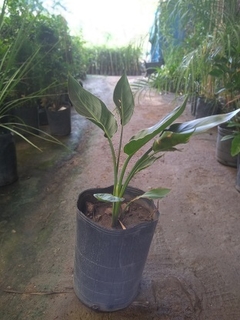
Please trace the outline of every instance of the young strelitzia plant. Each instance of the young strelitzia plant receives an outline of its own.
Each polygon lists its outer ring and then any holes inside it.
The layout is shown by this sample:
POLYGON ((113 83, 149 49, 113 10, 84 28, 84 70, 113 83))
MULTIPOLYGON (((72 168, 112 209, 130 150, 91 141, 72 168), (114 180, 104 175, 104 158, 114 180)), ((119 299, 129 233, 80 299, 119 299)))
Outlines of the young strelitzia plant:
MULTIPOLYGON (((68 80, 69 97, 78 113, 88 119, 100 128, 108 141, 111 150, 113 167, 114 181, 113 194, 94 194, 96 198, 103 201, 108 201, 113 203, 112 221, 112 227, 116 227, 119 218, 121 201, 124 201, 123 195, 127 187, 135 175, 142 170, 150 166, 162 156, 164 152, 177 150, 176 145, 188 142, 190 137, 194 134, 200 133, 229 120, 240 111, 239 109, 227 114, 216 115, 198 119, 182 123, 173 123, 184 111, 187 104, 188 96, 184 99, 183 103, 151 127, 140 131, 135 135, 122 147, 124 126, 130 121, 134 111, 134 98, 125 72, 116 84, 113 95, 113 98, 120 121, 118 121, 112 113, 101 100, 86 90, 70 74, 68 80), (129 172, 127 169, 133 156, 147 144, 151 146, 141 155, 136 159, 129 172), (117 131, 119 126, 120 136, 118 144, 115 149, 112 138, 117 131), (125 154, 125 160, 120 168, 120 158, 122 155, 122 149, 125 154)), ((162 188, 155 188, 144 193, 135 199, 141 198, 156 199, 162 198, 169 193, 170 189, 162 188)))

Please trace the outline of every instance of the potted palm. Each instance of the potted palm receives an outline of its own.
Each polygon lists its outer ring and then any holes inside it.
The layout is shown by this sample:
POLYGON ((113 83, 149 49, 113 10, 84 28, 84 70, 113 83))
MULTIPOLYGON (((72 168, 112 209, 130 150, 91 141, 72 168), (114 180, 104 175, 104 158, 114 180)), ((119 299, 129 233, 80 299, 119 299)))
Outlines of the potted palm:
POLYGON ((137 173, 150 166, 162 156, 164 152, 177 150, 176 145, 183 143, 187 143, 190 137, 194 134, 202 132, 232 118, 240 109, 228 114, 212 116, 183 123, 174 123, 183 112, 186 106, 188 97, 185 98, 184 102, 164 118, 151 127, 137 132, 123 147, 124 126, 128 124, 134 111, 134 98, 125 72, 115 86, 113 97, 116 108, 117 119, 100 99, 84 89, 73 77, 69 75, 68 84, 69 96, 72 103, 78 113, 93 122, 98 128, 102 130, 111 150, 113 169, 113 185, 97 189, 84 190, 79 196, 77 203, 77 231, 75 251, 74 274, 74 290, 79 299, 90 308, 103 311, 113 311, 127 307, 135 298, 138 293, 140 281, 150 245, 159 216, 159 212, 153 201, 167 195, 170 190, 166 188, 156 188, 145 192, 130 186, 131 180, 137 173), (119 127, 118 144, 115 147, 113 138, 119 127))

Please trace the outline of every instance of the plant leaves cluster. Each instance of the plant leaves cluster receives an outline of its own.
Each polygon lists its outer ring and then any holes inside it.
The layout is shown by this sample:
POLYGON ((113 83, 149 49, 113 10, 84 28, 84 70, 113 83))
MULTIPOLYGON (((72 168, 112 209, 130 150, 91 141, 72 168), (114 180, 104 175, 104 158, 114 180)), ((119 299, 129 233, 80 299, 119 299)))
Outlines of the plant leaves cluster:
MULTIPOLYGON (((114 183, 113 195, 97 195, 98 199, 113 202, 112 226, 116 226, 119 214, 119 208, 126 189, 134 176, 140 171, 150 166, 162 156, 164 152, 177 150, 176 145, 187 143, 192 135, 207 131, 211 128, 229 120, 238 113, 240 109, 234 111, 228 114, 216 115, 181 123, 174 123, 185 110, 189 96, 186 96, 182 104, 177 107, 154 125, 152 127, 141 130, 137 133, 122 147, 123 133, 124 127, 130 120, 134 111, 134 98, 126 75, 124 72, 116 85, 113 94, 113 98, 120 121, 117 121, 112 113, 101 100, 88 91, 84 89, 75 78, 69 74, 68 85, 69 96, 77 112, 95 124, 103 131, 104 135, 108 141, 112 156, 114 183), (121 132, 118 145, 114 146, 112 139, 118 128, 118 122, 120 127, 121 132), (125 154, 125 159, 121 168, 119 158, 125 154), (140 149, 143 150, 143 154, 138 157, 134 157, 140 149), (126 169, 132 164, 129 170, 126 169)), ((161 198, 167 194, 171 190, 162 188, 156 188, 147 192, 140 196, 151 199, 161 198)))

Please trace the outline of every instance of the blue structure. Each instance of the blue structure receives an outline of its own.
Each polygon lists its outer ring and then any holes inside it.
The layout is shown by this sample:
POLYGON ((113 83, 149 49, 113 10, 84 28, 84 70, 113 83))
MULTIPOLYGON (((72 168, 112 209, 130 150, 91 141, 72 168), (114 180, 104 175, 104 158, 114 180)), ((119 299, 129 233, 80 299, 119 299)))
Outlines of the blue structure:
MULTIPOLYGON (((159 5, 155 13, 155 15, 154 22, 150 30, 149 41, 151 44, 150 57, 151 55, 151 62, 154 63, 164 64, 164 59, 161 47, 162 48, 164 40, 163 37, 160 32, 161 10, 159 5)), ((173 33, 174 43, 175 45, 179 45, 184 39, 185 35, 184 31, 182 29, 179 15, 177 14, 175 17, 174 21, 172 22, 173 26, 173 33)))
POLYGON ((151 58, 151 62, 161 62, 159 63, 163 64, 163 59, 161 47, 161 37, 159 28, 160 18, 160 7, 158 7, 157 12, 156 10, 154 22, 151 28, 150 32, 149 41, 151 44, 151 49, 150 54, 151 58))

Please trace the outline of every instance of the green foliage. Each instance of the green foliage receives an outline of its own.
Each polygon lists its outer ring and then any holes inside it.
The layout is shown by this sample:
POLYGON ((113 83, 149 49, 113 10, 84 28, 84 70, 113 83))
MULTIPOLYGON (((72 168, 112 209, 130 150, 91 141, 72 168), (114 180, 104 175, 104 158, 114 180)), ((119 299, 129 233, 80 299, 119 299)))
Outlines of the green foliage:
POLYGON ((42 1, 34 0, 7 0, 5 3, 5 12, 0 33, 2 45, 0 51, 3 55, 7 48, 14 42, 20 30, 22 36, 20 40, 21 44, 17 49, 14 57, 15 61, 12 65, 12 69, 18 69, 27 59, 38 51, 34 59, 34 63, 28 73, 16 86, 16 91, 17 97, 30 94, 46 89, 49 95, 55 95, 62 92, 66 93, 67 75, 69 71, 75 75, 83 78, 86 72, 85 65, 85 50, 83 47, 84 41, 79 37, 71 37, 66 20, 61 15, 51 14, 43 8, 42 1), (78 70, 78 74, 75 74, 76 70, 78 70))
POLYGON ((149 78, 149 85, 162 91, 167 88, 172 87, 170 91, 192 94, 197 93, 206 97, 211 98, 223 97, 227 101, 231 100, 235 95, 239 93, 239 44, 240 40, 239 19, 240 13, 238 0, 221 1, 217 0, 169 0, 167 1, 159 0, 159 32, 161 36, 161 47, 165 63, 165 70, 170 71, 170 77, 166 76, 165 72, 158 70, 157 76, 149 78))
POLYGON ((142 71, 140 60, 142 52, 142 48, 141 44, 139 45, 130 44, 127 46, 118 48, 96 47, 86 48, 89 57, 88 62, 88 73, 91 74, 116 75, 121 75, 124 69, 128 75, 140 75, 142 71))
MULTIPOLYGON (((54 94, 63 88, 66 93, 67 81, 67 74, 75 68, 75 56, 73 59, 71 48, 72 42, 66 22, 61 16, 49 15, 47 11, 42 7, 41 1, 29 0, 4 0, 1 10, 0 19, 0 131, 10 130, 32 144, 22 133, 26 133, 31 128, 15 120, 12 115, 12 109, 23 104, 27 104, 31 101, 50 93, 54 94)), ((55 142, 60 143, 58 140, 43 132, 42 138, 55 142)))
MULTIPOLYGON (((116 84, 113 94, 113 100, 115 104, 118 117, 118 122, 103 102, 98 98, 87 91, 70 75, 68 81, 69 96, 78 113, 94 123, 103 131, 104 135, 108 141, 112 156, 114 183, 113 195, 98 194, 97 197, 103 201, 108 201, 113 202, 113 206, 112 227, 116 226, 118 220, 120 204, 126 189, 133 177, 140 171, 149 167, 163 155, 163 152, 177 150, 176 146, 180 144, 187 143, 192 135, 200 133, 229 120, 238 113, 240 109, 227 114, 206 117, 182 123, 174 123, 184 111, 187 103, 188 97, 186 97, 183 103, 150 128, 143 129, 137 133, 127 142, 123 148, 124 154, 123 164, 120 168, 120 157, 123 157, 122 150, 122 143, 124 127, 129 121, 134 111, 134 102, 133 95, 125 72, 116 84), (114 148, 112 137, 117 130, 117 122, 121 131, 118 144, 114 148), (128 169, 132 162, 132 167, 128 169), (142 151, 139 156, 140 149, 142 151)), ((156 188, 145 193, 140 197, 154 199, 161 198, 169 192, 169 189, 156 188)))

